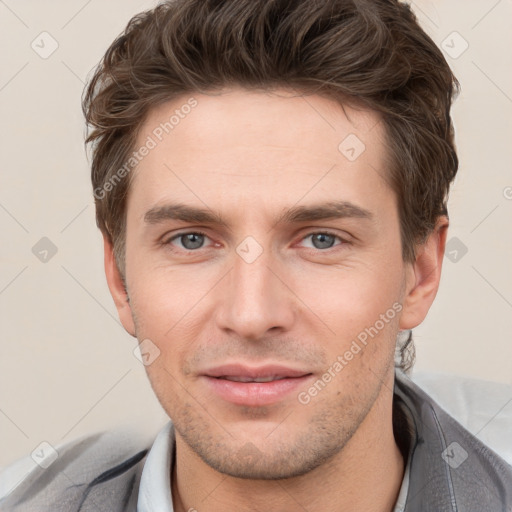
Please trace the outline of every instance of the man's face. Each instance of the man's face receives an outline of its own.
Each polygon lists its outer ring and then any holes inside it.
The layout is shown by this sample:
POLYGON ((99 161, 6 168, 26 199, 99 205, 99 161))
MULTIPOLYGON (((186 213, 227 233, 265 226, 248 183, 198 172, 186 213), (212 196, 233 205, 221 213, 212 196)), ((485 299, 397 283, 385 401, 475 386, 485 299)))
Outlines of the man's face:
MULTIPOLYGON (((176 427, 178 444, 193 450, 207 464, 224 473, 247 478, 274 478, 303 474, 339 453, 355 432, 391 402, 394 348, 408 273, 402 258, 397 199, 386 181, 386 154, 383 126, 376 113, 345 108, 318 96, 299 97, 283 90, 273 94, 235 89, 214 95, 194 94, 198 104, 167 133, 155 130, 185 104, 189 95, 153 109, 139 134, 137 148, 147 143, 149 136, 158 143, 137 166, 128 199, 126 242, 126 280, 136 335, 150 347, 158 347, 160 354, 146 369, 156 395, 176 427), (173 219, 176 205, 203 210, 213 218, 173 219), (307 209, 336 206, 339 216, 314 215, 307 209)), ((130 329, 130 318, 122 322, 130 329)))

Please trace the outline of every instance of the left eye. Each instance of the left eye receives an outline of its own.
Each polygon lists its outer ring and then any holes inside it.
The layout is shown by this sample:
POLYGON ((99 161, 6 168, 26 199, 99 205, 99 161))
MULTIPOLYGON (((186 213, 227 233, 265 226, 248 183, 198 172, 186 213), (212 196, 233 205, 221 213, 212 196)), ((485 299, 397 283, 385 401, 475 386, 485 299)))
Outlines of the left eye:
MULTIPOLYGON (((333 247, 336 239, 338 239, 342 244, 342 241, 340 237, 336 235, 330 233, 322 232, 312 233, 303 238, 304 241, 310 238, 314 249, 328 249, 333 247)), ((335 245, 340 245, 339 243, 335 245)))

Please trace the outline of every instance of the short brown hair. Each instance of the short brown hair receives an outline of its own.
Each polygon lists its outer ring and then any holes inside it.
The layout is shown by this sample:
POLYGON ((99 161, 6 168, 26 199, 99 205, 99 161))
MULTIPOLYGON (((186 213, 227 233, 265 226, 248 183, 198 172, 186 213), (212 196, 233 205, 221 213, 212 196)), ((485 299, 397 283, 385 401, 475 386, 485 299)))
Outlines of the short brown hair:
POLYGON ((388 180, 397 195, 404 261, 414 261, 416 246, 430 234, 439 216, 447 214, 446 203, 449 187, 457 172, 458 164, 449 107, 459 86, 440 50, 419 25, 409 6, 396 0, 176 0, 163 3, 132 18, 124 31, 108 49, 84 92, 83 109, 90 130, 85 142, 92 145, 92 182, 95 195, 97 225, 112 243, 120 271, 124 276, 124 249, 127 194, 131 177, 112 182, 133 151, 138 132, 151 108, 184 94, 205 93, 235 85, 266 90, 281 87, 317 94, 345 103, 350 98, 381 114, 388 144, 390 162, 388 180))

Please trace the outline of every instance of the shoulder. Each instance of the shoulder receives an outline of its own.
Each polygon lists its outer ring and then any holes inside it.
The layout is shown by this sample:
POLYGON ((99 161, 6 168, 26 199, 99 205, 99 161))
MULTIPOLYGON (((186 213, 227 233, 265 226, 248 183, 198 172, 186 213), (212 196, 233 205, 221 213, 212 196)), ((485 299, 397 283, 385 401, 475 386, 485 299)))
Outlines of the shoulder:
POLYGON ((87 500, 102 504, 101 508, 107 510, 124 510, 127 503, 136 499, 138 483, 146 455, 152 443, 150 436, 124 428, 120 428, 115 430, 88 435, 67 443, 53 447, 48 443, 42 444, 31 454, 15 462, 0 472, 0 511, 35 510, 41 511, 68 510, 88 510, 87 500))
POLYGON ((412 375, 412 380, 432 398, 461 425, 483 443, 503 458, 508 464, 512 465, 512 385, 461 376, 439 373, 418 372, 412 375))
POLYGON ((510 412, 507 408, 512 402, 512 393, 509 386, 495 383, 441 374, 417 375, 412 380, 400 372, 396 372, 395 392, 411 415, 414 441, 410 455, 410 469, 408 495, 405 510, 432 510, 434 506, 436 510, 449 510, 445 505, 453 504, 459 510, 512 510, 512 487, 511 444, 512 420, 510 412))

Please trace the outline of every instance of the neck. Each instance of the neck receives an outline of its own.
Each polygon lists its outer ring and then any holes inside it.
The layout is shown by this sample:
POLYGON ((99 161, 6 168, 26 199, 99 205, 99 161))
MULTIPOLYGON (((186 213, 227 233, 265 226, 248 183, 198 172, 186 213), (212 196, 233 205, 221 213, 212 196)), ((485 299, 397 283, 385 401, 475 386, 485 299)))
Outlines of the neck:
POLYGON ((176 438, 176 463, 172 478, 172 494, 175 512, 223 512, 230 509, 241 511, 265 510, 269 512, 294 512, 301 509, 310 512, 330 511, 373 512, 391 512, 396 502, 404 474, 404 461, 393 434, 392 417, 392 382, 390 387, 384 386, 382 396, 378 399, 357 431, 341 451, 321 466, 301 476, 282 480, 251 480, 232 477, 218 472, 203 462, 189 447, 177 433, 176 438))

